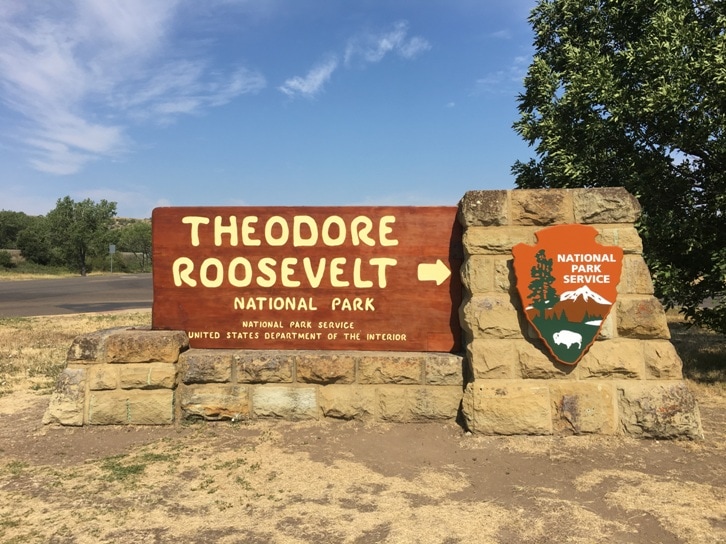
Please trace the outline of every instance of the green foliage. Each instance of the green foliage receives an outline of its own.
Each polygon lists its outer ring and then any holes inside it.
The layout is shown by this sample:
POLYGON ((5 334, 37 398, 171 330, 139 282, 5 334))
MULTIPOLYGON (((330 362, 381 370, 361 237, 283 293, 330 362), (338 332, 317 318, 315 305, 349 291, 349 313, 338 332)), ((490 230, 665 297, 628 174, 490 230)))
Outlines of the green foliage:
POLYGON ((18 234, 29 225, 33 219, 22 212, 0 210, 0 248, 5 249, 19 249, 18 242, 18 234))
POLYGON ((133 253, 139 264, 141 271, 146 271, 151 261, 152 247, 152 234, 151 223, 144 221, 137 221, 129 224, 121 228, 118 240, 119 250, 133 253))
POLYGON ((513 127, 535 149, 537 158, 512 166, 519 188, 623 186, 638 198, 644 211, 638 227, 659 297, 669 306, 678 306, 690 320, 726 332, 726 161, 726 5, 718 0, 633 0, 628 2, 597 0, 540 0, 529 18, 535 34, 535 55, 525 80, 525 91, 518 97, 520 117, 513 127))
POLYGON ((89 269, 89 258, 107 253, 110 227, 116 212, 116 204, 105 200, 95 203, 89 199, 79 202, 75 202, 67 196, 58 200, 56 207, 47 214, 48 235, 53 247, 57 248, 65 263, 78 271, 81 275, 85 276, 89 269))
POLYGON ((60 255, 54 251, 50 237, 50 233, 48 223, 44 216, 33 218, 29 225, 18 234, 17 243, 23 257, 30 262, 39 265, 57 265, 61 263, 60 255))
POLYGON ((0 267, 8 269, 14 267, 14 262, 13 264, 12 256, 9 251, 5 250, 0 250, 0 267))

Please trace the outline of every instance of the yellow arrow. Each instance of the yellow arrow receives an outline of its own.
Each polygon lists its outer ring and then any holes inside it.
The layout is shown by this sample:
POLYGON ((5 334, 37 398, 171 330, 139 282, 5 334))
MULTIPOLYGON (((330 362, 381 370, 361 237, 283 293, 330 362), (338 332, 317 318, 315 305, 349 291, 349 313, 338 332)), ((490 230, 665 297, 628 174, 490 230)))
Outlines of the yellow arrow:
POLYGON ((451 274, 451 272, 447 266, 439 259, 435 264, 425 263, 419 264, 417 272, 419 282, 420 281, 435 281, 437 285, 441 285, 451 274))

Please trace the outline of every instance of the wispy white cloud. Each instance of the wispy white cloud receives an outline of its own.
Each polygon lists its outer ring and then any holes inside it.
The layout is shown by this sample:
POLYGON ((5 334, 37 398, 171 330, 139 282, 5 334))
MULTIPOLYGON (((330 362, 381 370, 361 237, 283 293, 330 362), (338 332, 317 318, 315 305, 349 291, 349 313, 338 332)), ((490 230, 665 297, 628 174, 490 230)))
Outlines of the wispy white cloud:
MULTIPOLYGON (((406 60, 412 60, 432 47, 429 42, 418 36, 409 37, 407 21, 396 22, 391 29, 383 32, 362 34, 355 37, 348 41, 342 56, 344 66, 349 67, 355 63, 372 64, 380 62, 389 54, 393 53, 406 60)), ((278 89, 289 96, 298 96, 313 97, 320 93, 335 71, 339 68, 341 63, 336 55, 329 55, 326 59, 318 63, 304 76, 297 76, 286 80, 278 89)))
POLYGON ((366 63, 379 63, 388 53, 394 53, 405 59, 412 59, 431 48, 429 42, 423 38, 418 36, 408 37, 409 26, 407 21, 398 21, 391 30, 379 33, 370 33, 358 36, 350 40, 346 47, 344 58, 346 66, 356 61, 362 61, 366 63))
POLYGON ((298 76, 286 80, 279 90, 289 96, 302 95, 308 97, 313 97, 319 93, 325 84, 331 77, 333 73, 338 67, 338 60, 334 57, 330 57, 316 65, 303 77, 298 76))
POLYGON ((180 0, 151 1, 147 0, 51 0, 41 3, 4 3, 0 8, 0 99, 5 106, 20 115, 21 122, 14 133, 5 136, 16 138, 29 152, 31 165, 41 171, 58 174, 73 174, 91 160, 119 155, 128 148, 127 124, 131 119, 168 122, 176 116, 222 105, 242 94, 258 91, 267 84, 260 74, 239 67, 227 73, 212 72, 204 59, 183 61, 170 59, 173 53, 167 50, 169 36, 173 30, 180 0))
POLYGON ((475 85, 474 94, 509 94, 516 92, 522 88, 523 82, 531 57, 521 56, 517 56, 507 68, 491 72, 476 80, 475 85))

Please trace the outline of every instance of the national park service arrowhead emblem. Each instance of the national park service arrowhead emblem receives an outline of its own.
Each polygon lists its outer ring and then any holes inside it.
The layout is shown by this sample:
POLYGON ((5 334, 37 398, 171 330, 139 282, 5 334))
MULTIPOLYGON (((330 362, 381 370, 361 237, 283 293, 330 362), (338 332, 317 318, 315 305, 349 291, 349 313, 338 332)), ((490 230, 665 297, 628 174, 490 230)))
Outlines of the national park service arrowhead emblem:
POLYGON ((555 360, 568 365, 576 365, 595 340, 615 301, 621 274, 623 254, 622 248, 615 246, 602 246, 594 240, 599 233, 593 226, 570 224, 545 228, 536 233, 537 245, 519 244, 512 248, 517 288, 526 317, 544 343, 555 360))

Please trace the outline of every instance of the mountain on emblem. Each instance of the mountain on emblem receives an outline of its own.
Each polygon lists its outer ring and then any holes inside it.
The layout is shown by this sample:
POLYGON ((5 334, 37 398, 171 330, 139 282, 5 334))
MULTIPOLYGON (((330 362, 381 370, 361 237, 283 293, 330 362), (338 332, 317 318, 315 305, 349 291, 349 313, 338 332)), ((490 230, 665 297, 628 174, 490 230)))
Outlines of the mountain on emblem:
POLYGON ((519 244, 513 248, 515 274, 517 279, 517 288, 525 315, 553 357, 561 363, 573 365, 579 361, 595 340, 616 298, 622 263, 622 249, 614 246, 606 247, 594 242, 598 232, 592 227, 581 225, 562 225, 537 231, 538 244, 534 246, 519 244))

